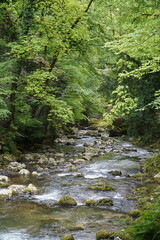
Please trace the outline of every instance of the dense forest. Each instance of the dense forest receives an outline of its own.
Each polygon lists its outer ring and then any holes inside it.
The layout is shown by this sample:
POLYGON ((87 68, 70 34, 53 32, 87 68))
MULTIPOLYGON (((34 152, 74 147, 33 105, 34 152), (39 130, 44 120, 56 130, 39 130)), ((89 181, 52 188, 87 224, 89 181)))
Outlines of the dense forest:
MULTIPOLYGON (((30 146, 34 144, 51 143, 61 135, 73 132, 73 129, 84 127, 107 129, 111 137, 124 136, 139 145, 148 146, 158 149, 160 142, 160 7, 160 0, 21 0, 0 0, 0 152, 2 156, 9 156, 13 154, 21 154, 26 146, 30 146)), ((142 209, 141 216, 125 231, 120 233, 121 239, 132 240, 158 240, 160 235, 159 222, 160 215, 159 208, 159 199, 160 189, 158 185, 150 191, 147 187, 143 189, 146 195, 144 199, 139 200, 142 209)), ((160 181, 160 154, 150 159, 142 165, 142 174, 136 176, 138 180, 146 184, 160 181)))
POLYGON ((48 0, 44 1, 36 0, 7 0, 1 1, 0 9, 0 96, 1 148, 11 151, 16 148, 17 143, 39 141, 49 137, 55 137, 62 129, 67 130, 72 126, 81 124, 88 121, 93 116, 101 117, 111 127, 117 118, 123 118, 128 135, 140 138, 143 143, 147 144, 157 140, 159 136, 160 122, 159 108, 160 110, 159 52, 160 48, 159 29, 160 20, 159 1, 155 0, 115 0, 111 1, 93 0, 48 0))

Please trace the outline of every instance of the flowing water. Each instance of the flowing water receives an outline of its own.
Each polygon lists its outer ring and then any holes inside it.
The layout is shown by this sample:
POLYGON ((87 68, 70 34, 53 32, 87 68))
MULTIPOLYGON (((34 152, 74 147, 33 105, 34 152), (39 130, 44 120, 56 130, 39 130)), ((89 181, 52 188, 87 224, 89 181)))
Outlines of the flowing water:
POLYGON ((41 189, 42 193, 32 196, 20 196, 0 203, 0 240, 38 240, 42 239, 47 240, 59 240, 63 235, 72 233, 76 240, 94 240, 97 231, 103 229, 111 231, 119 231, 122 227, 117 221, 126 216, 128 212, 136 207, 136 202, 133 200, 127 200, 126 195, 130 193, 133 188, 139 184, 141 184, 128 177, 140 172, 140 163, 145 159, 150 157, 151 153, 143 149, 137 147, 133 147, 131 143, 115 139, 112 144, 98 143, 102 136, 89 136, 87 130, 80 130, 73 145, 58 144, 55 150, 64 153, 64 157, 69 163, 69 159, 83 156, 84 151, 84 147, 87 143, 91 146, 97 141, 97 146, 103 149, 103 153, 94 157, 91 161, 87 161, 78 166, 78 172, 83 174, 84 177, 77 177, 75 172, 69 172, 65 164, 56 168, 51 168, 47 169, 37 178, 33 177, 29 179, 15 176, 11 179, 15 183, 27 183, 31 182, 41 189), (84 201, 88 199, 98 200, 103 198, 111 198, 113 201, 113 206, 97 207, 93 207, 85 206, 84 201), (76 207, 61 207, 55 204, 61 197, 66 194, 72 196, 78 203, 76 207), (115 191, 98 191, 88 189, 89 186, 94 185, 101 182, 106 182, 115 187, 115 191), (110 171, 118 170, 122 172, 122 176, 113 176, 110 171), (84 230, 77 230, 79 226, 83 226, 84 230))

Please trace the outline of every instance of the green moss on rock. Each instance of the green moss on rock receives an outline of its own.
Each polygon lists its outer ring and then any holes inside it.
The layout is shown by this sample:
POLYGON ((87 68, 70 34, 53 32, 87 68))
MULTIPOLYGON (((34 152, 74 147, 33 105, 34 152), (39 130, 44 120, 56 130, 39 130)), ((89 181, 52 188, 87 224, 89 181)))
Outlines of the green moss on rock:
POLYGON ((99 183, 93 186, 89 186, 88 189, 92 190, 107 191, 112 191, 116 189, 112 186, 106 183, 99 183))
POLYGON ((77 204, 78 203, 74 200, 76 199, 74 199, 68 195, 65 195, 61 197, 61 198, 57 203, 58 205, 65 206, 76 206, 77 204))
POLYGON ((68 235, 63 236, 60 240, 75 240, 72 234, 68 234, 68 235))
POLYGON ((96 235, 96 240, 106 239, 110 237, 111 235, 111 233, 105 230, 101 230, 97 232, 96 235))
POLYGON ((131 217, 136 218, 140 216, 140 210, 139 209, 135 209, 131 211, 130 210, 129 214, 131 217))

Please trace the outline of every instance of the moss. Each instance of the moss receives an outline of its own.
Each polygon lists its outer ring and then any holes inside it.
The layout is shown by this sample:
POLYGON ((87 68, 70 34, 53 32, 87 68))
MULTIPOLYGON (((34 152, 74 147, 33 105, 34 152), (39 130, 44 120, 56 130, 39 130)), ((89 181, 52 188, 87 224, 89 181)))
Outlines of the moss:
POLYGON ((113 202, 112 199, 106 198, 102 198, 104 199, 96 200, 98 201, 90 199, 86 200, 85 199, 85 204, 88 206, 113 206, 113 202))
POLYGON ((65 195, 61 197, 61 198, 57 203, 58 205, 65 206, 76 206, 77 204, 77 203, 73 198, 68 195, 65 195))
POLYGON ((112 199, 106 198, 102 199, 101 199, 97 201, 96 206, 113 206, 113 202, 112 199))
POLYGON ((68 170, 70 172, 77 172, 77 168, 73 167, 68 170))
POLYGON ((63 236, 60 240, 74 240, 74 239, 73 235, 70 234, 68 235, 63 236))
POLYGON ((104 183, 99 183, 94 186, 89 186, 88 189, 92 190, 107 191, 112 191, 116 189, 112 186, 108 184, 104 183))
POLYGON ((140 210, 139 209, 135 209, 131 211, 130 210, 129 214, 131 217, 136 218, 140 216, 140 210))
POLYGON ((106 239, 110 237, 111 235, 111 233, 105 230, 101 230, 97 232, 96 235, 96 240, 106 239))

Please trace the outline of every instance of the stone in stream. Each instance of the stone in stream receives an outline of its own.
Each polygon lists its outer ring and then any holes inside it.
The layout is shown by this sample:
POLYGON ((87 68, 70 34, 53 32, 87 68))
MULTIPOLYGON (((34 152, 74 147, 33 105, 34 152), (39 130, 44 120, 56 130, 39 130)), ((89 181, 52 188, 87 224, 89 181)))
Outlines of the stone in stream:
POLYGON ((95 200, 89 199, 84 201, 84 203, 88 206, 113 206, 113 202, 112 199, 108 198, 104 198, 99 200, 95 200))
POLYGON ((106 183, 102 183, 104 182, 100 183, 97 183, 97 184, 93 186, 89 186, 88 189, 92 190, 107 191, 111 191, 115 190, 115 187, 112 186, 106 183))
MULTIPOLYGON (((112 234, 109 232, 105 230, 101 230, 97 232, 96 235, 96 240, 99 240, 106 239, 110 238, 112 234)), ((113 239, 113 238, 112 237, 112 239, 113 239)))
POLYGON ((122 174, 122 172, 118 170, 112 170, 114 171, 109 171, 109 173, 110 173, 114 176, 121 176, 122 174))
POLYGON ((74 199, 70 196, 69 195, 65 195, 61 197, 59 201, 57 201, 57 204, 63 206, 76 206, 77 204, 78 203, 74 200, 76 199, 74 199))
POLYGON ((11 189, 0 189, 0 200, 3 200, 7 198, 8 199, 10 199, 12 197, 13 193, 11 189))
POLYGON ((60 240, 75 240, 72 234, 68 234, 68 235, 63 236, 60 240))
POLYGON ((21 169, 19 172, 20 175, 22 175, 26 176, 30 174, 29 170, 25 169, 21 169))

